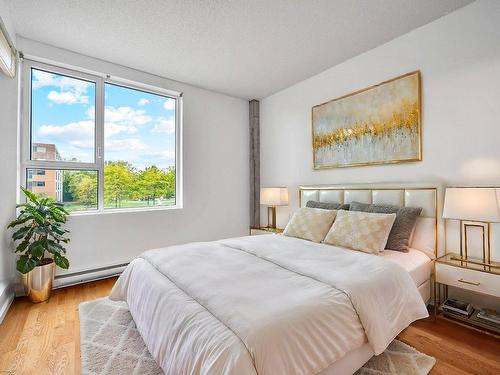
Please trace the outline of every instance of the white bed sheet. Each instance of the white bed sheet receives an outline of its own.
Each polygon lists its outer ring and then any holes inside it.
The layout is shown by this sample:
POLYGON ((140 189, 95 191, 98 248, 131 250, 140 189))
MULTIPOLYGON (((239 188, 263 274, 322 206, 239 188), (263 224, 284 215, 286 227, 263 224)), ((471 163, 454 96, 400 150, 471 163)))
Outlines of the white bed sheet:
POLYGON ((168 374, 192 373, 215 374, 251 374, 255 366, 259 374, 298 373, 316 373, 328 363, 335 362, 361 346, 369 337, 371 352, 367 351, 355 361, 349 356, 334 374, 342 373, 356 362, 359 368, 372 353, 381 353, 396 334, 414 320, 428 315, 424 304, 416 299, 414 281, 398 266, 391 266, 378 257, 367 254, 282 236, 256 236, 221 241, 213 243, 198 243, 147 252, 130 264, 113 289, 112 299, 126 300, 139 330, 152 354, 168 374), (326 291, 328 297, 311 307, 296 309, 285 300, 288 294, 295 300, 305 293, 311 293, 319 289, 326 291), (340 310, 331 304, 339 305, 339 297, 351 314, 340 314, 340 310), (292 323, 294 328, 285 330, 287 337, 276 331, 283 325, 292 323), (278 321, 272 316, 275 308, 285 309, 286 314, 280 313, 278 321), (335 322, 321 325, 319 318, 333 317, 335 322), (299 281, 308 285, 298 290, 293 283, 299 281), (307 327, 311 325, 320 327, 319 334, 307 327), (328 356, 314 359, 326 349, 328 356), (381 296, 375 290, 389 291, 381 296), (303 312, 308 319, 299 319, 303 312), (296 348, 292 345, 296 342, 302 347, 296 348), (283 289, 274 290, 283 283, 283 289), (390 273, 392 278, 381 277, 390 273), (377 316, 387 317, 378 321, 377 316), (373 315, 373 311, 379 311, 379 315, 373 315), (331 353, 339 345, 338 352, 331 353), (212 255, 206 258, 207 250, 212 255))
MULTIPOLYGON (((419 250, 410 248, 408 253, 390 250, 384 250, 380 255, 385 258, 397 263, 405 269, 409 274, 417 287, 420 294, 424 302, 428 302, 430 298, 430 278, 432 270, 432 259, 423 252, 419 250)), ((318 375, 346 375, 351 374, 361 367, 365 363, 374 355, 373 351, 367 341, 362 346, 350 352, 327 368, 318 375)))
POLYGON ((432 270, 432 261, 424 252, 410 248, 408 253, 390 250, 385 250, 379 255, 386 259, 395 262, 404 268, 409 273, 415 284, 418 287, 424 283, 430 278, 432 270))

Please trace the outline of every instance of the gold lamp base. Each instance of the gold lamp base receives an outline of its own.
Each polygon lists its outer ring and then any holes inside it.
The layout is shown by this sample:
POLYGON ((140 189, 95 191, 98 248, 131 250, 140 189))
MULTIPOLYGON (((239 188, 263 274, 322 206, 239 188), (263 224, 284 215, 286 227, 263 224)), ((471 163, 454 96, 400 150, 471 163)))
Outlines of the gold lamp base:
POLYGON ((490 223, 485 222, 481 222, 469 221, 460 220, 460 256, 465 260, 467 260, 469 256, 468 241, 468 228, 480 228, 482 233, 482 258, 483 262, 487 264, 491 263, 491 253, 490 248, 491 244, 490 233, 490 223))
POLYGON ((268 209, 268 228, 276 229, 276 206, 269 206, 268 209))

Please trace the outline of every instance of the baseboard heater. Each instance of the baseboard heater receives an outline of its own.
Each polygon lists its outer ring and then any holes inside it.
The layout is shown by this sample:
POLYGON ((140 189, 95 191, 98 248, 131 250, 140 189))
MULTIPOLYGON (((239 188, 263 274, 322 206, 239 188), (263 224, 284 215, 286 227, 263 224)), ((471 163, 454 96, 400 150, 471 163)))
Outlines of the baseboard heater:
POLYGON ((112 277, 120 275, 129 263, 124 263, 116 265, 88 270, 65 274, 56 276, 54 280, 53 288, 55 289, 88 282, 112 277))

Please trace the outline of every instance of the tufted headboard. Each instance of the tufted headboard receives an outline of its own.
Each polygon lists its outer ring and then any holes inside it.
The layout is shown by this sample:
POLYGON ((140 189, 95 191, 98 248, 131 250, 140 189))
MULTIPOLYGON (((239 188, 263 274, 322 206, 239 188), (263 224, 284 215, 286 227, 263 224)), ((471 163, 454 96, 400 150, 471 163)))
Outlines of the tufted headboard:
POLYGON ((422 212, 417 222, 411 241, 410 246, 423 251, 431 256, 437 257, 444 254, 444 237, 443 222, 441 218, 442 202, 444 194, 443 187, 437 184, 424 184, 413 183, 409 184, 370 184, 299 186, 299 207, 304 207, 309 200, 346 204, 355 201, 366 203, 395 205, 401 207, 422 207, 422 212))

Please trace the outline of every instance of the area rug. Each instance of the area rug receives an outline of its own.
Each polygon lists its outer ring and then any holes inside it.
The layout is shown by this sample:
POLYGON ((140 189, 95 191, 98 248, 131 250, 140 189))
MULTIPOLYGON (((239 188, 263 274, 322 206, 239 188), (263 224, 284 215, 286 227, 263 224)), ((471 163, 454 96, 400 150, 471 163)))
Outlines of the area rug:
MULTIPOLYGON (((92 301, 83 303, 79 305, 81 341, 81 373, 85 375, 158 375, 163 373, 150 354, 136 327, 125 302, 113 302, 106 297, 92 301)), ((436 360, 395 339, 383 354, 374 357, 363 366, 356 374, 361 375, 426 375, 431 370, 436 360)))

